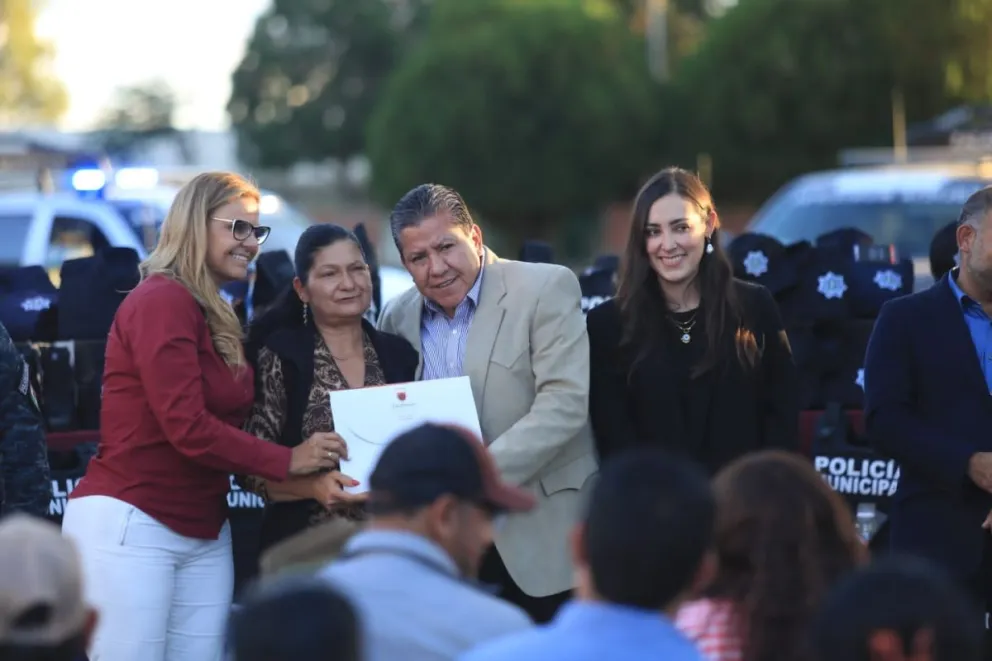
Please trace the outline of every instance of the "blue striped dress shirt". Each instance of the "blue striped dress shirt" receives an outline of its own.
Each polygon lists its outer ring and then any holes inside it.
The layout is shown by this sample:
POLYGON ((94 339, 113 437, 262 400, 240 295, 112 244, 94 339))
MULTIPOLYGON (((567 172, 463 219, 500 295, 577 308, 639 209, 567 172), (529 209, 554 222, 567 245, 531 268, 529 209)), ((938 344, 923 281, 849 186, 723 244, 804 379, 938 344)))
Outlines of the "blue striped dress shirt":
POLYGON ((421 341, 423 356, 423 365, 422 380, 456 377, 463 375, 463 363, 469 330, 473 321, 478 302, 485 265, 485 256, 483 256, 482 266, 475 282, 466 296, 456 308, 453 317, 449 318, 440 306, 425 297, 421 326, 421 341))

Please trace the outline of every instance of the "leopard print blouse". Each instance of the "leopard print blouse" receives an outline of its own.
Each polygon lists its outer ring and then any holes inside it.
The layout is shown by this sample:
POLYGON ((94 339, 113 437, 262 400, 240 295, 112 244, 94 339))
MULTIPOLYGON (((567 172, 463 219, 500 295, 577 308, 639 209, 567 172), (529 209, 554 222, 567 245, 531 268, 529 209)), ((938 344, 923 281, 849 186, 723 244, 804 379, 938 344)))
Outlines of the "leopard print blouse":
MULTIPOLYGON (((276 354, 266 347, 259 352, 258 367, 261 389, 244 430, 259 438, 272 442, 280 442, 287 409, 287 399, 282 362, 276 354)), ((313 380, 303 418, 301 442, 315 433, 334 431, 334 424, 327 394, 331 391, 342 390, 350 387, 322 338, 317 334, 315 344, 313 380)), ((341 516, 354 520, 362 520, 366 517, 362 505, 340 505, 327 509, 313 501, 309 521, 313 525, 332 517, 341 516)), ((363 387, 380 386, 386 383, 377 355, 370 339, 366 333, 364 341, 365 377, 363 387)), ((256 493, 269 503, 264 479, 247 476, 241 480, 244 487, 256 493)))

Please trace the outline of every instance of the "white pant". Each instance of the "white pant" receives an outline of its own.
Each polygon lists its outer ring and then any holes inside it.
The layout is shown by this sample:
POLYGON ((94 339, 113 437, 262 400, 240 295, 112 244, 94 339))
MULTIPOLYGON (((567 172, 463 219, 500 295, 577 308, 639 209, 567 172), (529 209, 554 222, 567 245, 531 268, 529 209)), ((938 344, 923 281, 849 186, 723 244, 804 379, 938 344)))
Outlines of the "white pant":
POLYGON ((98 611, 99 622, 88 653, 90 661, 219 661, 223 653, 224 632, 233 597, 234 577, 230 526, 225 523, 218 540, 202 540, 179 535, 132 505, 110 497, 91 496, 68 500, 62 524, 63 534, 76 542, 82 558, 86 597, 98 611))

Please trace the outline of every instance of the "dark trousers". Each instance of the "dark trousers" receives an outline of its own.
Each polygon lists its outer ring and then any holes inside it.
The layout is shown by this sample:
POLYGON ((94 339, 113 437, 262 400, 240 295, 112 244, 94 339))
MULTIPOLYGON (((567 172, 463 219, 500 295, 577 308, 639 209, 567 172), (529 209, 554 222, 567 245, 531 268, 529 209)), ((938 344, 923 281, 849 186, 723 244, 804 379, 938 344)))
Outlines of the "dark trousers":
POLYGON ((479 574, 480 582, 497 586, 498 590, 497 595, 523 609, 538 624, 546 623, 552 620, 561 605, 568 601, 571 596, 571 590, 545 597, 533 597, 524 593, 516 584, 508 572, 495 546, 491 546, 483 559, 479 574))
POLYGON ((982 617, 982 626, 986 628, 984 661, 992 661, 992 632, 988 628, 989 614, 992 610, 992 535, 986 539, 982 563, 976 574, 966 579, 964 583, 965 589, 972 598, 976 612, 976 617, 982 617))

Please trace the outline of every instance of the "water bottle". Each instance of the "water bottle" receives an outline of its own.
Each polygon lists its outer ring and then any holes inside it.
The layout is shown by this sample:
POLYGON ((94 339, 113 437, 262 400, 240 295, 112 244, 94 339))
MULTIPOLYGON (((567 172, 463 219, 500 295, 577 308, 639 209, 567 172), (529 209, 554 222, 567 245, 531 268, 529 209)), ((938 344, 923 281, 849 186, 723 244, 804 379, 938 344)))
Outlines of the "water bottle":
POLYGON ((857 506, 855 524, 857 533, 864 543, 868 545, 878 528, 878 518, 875 504, 870 503, 862 503, 857 506))

